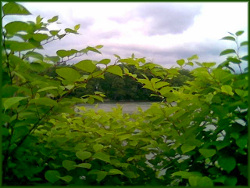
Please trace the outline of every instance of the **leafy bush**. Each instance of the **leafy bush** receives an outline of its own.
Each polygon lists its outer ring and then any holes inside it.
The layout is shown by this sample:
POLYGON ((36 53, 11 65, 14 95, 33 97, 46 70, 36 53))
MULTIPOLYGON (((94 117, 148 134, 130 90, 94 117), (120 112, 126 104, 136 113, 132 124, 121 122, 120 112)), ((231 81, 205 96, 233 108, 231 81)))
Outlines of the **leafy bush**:
MULTIPOLYGON (((51 41, 64 38, 69 34, 77 34, 80 25, 76 25, 73 29, 65 28, 65 33, 61 34, 57 31, 49 30, 47 26, 57 21, 59 17, 54 17, 44 22, 42 17, 38 16, 35 22, 24 22, 16 21, 6 24, 3 28, 3 49, 2 53, 3 75, 2 91, 3 105, 3 114, 1 120, 1 124, 3 156, 3 185, 158 185, 189 185, 194 186, 231 185, 247 185, 247 157, 248 123, 247 119, 248 109, 248 84, 247 69, 244 73, 240 65, 249 57, 239 57, 239 50, 227 49, 220 55, 234 54, 216 68, 214 62, 206 62, 200 63, 194 61, 199 58, 195 55, 185 60, 177 60, 179 67, 167 69, 141 58, 132 57, 123 59, 117 55, 116 64, 110 64, 110 60, 106 59, 96 62, 89 60, 83 60, 74 65, 74 68, 60 65, 69 59, 91 52, 100 53, 101 45, 85 48, 81 50, 57 50, 57 56, 50 57, 34 52, 51 41), (103 78, 105 73, 110 73, 122 77, 126 75, 134 79, 157 96, 162 99, 162 103, 155 103, 146 111, 139 110, 138 114, 124 114, 121 107, 114 108, 112 112, 90 110, 74 105, 78 103, 94 102, 94 100, 103 100, 104 94, 98 91, 76 98, 70 95, 76 88, 86 88, 87 83, 96 78, 103 78), (185 66, 193 66, 195 62, 199 67, 191 71, 192 79, 187 80, 184 85, 170 85, 169 81, 177 77, 185 66), (145 76, 141 77, 131 73, 126 67, 117 66, 120 64, 134 65, 138 69, 148 71, 152 77, 145 76), (230 63, 238 64, 241 74, 236 74, 230 63), (51 76, 44 74, 54 67, 57 75, 51 76), (104 69, 97 69, 98 64, 106 65, 104 69)), ((29 11, 21 5, 11 2, 3 5, 3 17, 11 15, 29 15, 29 11)), ((238 45, 238 38, 244 31, 240 31, 222 39, 235 41, 238 45)), ((247 45, 247 42, 241 42, 240 47, 247 45)))

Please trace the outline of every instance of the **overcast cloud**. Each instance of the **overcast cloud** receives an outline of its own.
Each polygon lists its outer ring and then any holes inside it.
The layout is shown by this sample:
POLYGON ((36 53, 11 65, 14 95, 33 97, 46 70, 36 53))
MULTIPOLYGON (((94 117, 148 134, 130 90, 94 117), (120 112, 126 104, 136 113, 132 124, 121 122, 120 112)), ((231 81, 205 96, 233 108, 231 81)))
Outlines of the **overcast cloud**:
MULTIPOLYGON (((245 34, 241 37, 241 41, 248 40, 248 5, 246 2, 228 3, 177 3, 163 2, 159 3, 153 2, 141 3, 115 2, 111 3, 105 2, 76 2, 69 2, 65 3, 59 2, 54 3, 46 2, 27 2, 22 3, 34 16, 20 16, 12 18, 6 17, 5 23, 16 19, 21 20, 35 20, 36 16, 41 15, 45 21, 56 15, 59 15, 59 21, 63 24, 51 26, 50 29, 63 29, 67 27, 72 28, 77 24, 82 24, 78 35, 71 35, 66 37, 61 40, 50 43, 45 46, 45 53, 49 55, 55 55, 57 50, 62 49, 75 49, 80 50, 88 46, 104 45, 103 49, 101 49, 102 55, 91 53, 87 56, 81 57, 87 59, 99 60, 105 58, 115 59, 113 54, 119 54, 123 59, 134 53, 136 57, 146 57, 147 60, 160 64, 165 67, 176 66, 176 60, 189 57, 197 53, 201 61, 215 61, 220 64, 226 57, 219 57, 220 52, 226 48, 234 47, 230 41, 223 41, 219 40, 230 32, 234 33, 239 30, 244 30, 245 34)), ((74 63, 82 59, 78 58, 69 63, 74 63)), ((242 52, 244 53, 248 52, 246 48, 242 52)))

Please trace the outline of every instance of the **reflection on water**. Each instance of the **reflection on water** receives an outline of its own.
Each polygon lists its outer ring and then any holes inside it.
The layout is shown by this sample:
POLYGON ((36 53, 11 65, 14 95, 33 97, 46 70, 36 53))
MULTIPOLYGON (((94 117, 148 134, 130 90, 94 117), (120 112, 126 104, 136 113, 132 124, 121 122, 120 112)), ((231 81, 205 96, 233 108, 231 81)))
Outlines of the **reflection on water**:
POLYGON ((97 110, 99 109, 103 109, 105 111, 112 111, 112 108, 117 107, 118 107, 119 104, 122 108, 123 110, 123 113, 133 113, 137 111, 138 111, 138 107, 139 107, 144 111, 148 109, 151 105, 154 102, 104 102, 106 103, 90 104, 86 104, 82 105, 84 106, 88 109, 92 109, 96 108, 97 110))

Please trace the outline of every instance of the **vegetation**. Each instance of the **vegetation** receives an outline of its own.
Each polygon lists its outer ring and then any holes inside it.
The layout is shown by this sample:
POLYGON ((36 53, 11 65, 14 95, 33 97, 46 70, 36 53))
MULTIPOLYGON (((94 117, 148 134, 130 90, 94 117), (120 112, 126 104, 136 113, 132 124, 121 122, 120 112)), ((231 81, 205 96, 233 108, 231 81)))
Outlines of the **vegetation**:
MULTIPOLYGON (((93 47, 87 47, 81 50, 57 50, 57 56, 50 57, 41 55, 35 51, 53 40, 60 40, 70 34, 76 34, 81 25, 76 25, 73 29, 65 28, 63 35, 58 31, 48 29, 48 25, 54 23, 58 20, 56 16, 46 21, 38 15, 36 20, 28 22, 14 21, 7 24, 3 27, 2 54, 3 75, 2 88, 3 114, 1 118, 3 179, 3 185, 173 185, 207 186, 220 185, 248 185, 247 160, 248 123, 247 119, 248 111, 248 84, 247 69, 242 71, 242 64, 248 60, 248 56, 240 56, 238 51, 249 43, 245 41, 238 43, 243 30, 222 38, 239 44, 236 50, 232 49, 225 49, 220 55, 228 55, 227 60, 215 68, 216 62, 197 62, 197 55, 177 61, 178 67, 167 69, 141 58, 134 57, 122 58, 116 55, 117 59, 113 65, 108 58, 97 62, 85 59, 72 66, 59 66, 71 58, 84 55, 89 52, 100 53, 101 45, 93 47), (87 110, 83 107, 75 107, 76 103, 93 102, 97 100, 103 101, 104 94, 97 90, 79 97, 70 94, 80 88, 87 88, 88 83, 96 79, 108 78, 114 76, 124 77, 118 82, 131 78, 161 99, 162 103, 155 103, 146 111, 140 111, 136 114, 123 114, 121 108, 116 108, 111 112, 87 110), (199 66, 191 71, 192 78, 184 84, 176 85, 171 84, 176 77, 183 74, 185 66, 193 66, 195 62, 199 66), (239 66, 241 72, 236 74, 230 64, 235 64, 239 66), (54 68, 56 74, 52 76, 46 74, 54 68), (100 64, 105 65, 104 69, 96 68, 100 64), (130 69, 130 65, 136 68, 135 73, 130 69), (138 70, 149 73, 141 74, 138 70), (171 102, 177 102, 174 107, 171 102)), ((3 5, 3 17, 14 15, 27 15, 31 13, 20 4, 10 2, 3 5)))

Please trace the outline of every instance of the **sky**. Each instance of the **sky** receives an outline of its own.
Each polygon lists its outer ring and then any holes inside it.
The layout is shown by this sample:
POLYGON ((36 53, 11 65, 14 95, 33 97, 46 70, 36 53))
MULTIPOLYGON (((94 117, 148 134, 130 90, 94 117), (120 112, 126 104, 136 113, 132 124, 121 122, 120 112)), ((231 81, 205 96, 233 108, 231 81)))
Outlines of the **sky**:
MULTIPOLYGON (((71 35, 67 36, 61 40, 55 41, 44 46, 44 53, 48 55, 56 55, 56 51, 62 49, 68 50, 73 49, 80 50, 88 46, 105 45, 101 50, 102 54, 90 53, 89 54, 73 60, 68 63, 75 63, 81 60, 86 59, 99 60, 107 58, 115 60, 114 53, 124 58, 130 57, 133 52, 137 58, 146 57, 146 61, 151 61, 167 68, 177 66, 176 61, 179 59, 185 59, 195 54, 199 56, 199 62, 214 62, 221 63, 225 60, 225 56, 219 56, 220 52, 228 48, 236 48, 232 41, 219 40, 222 38, 229 35, 228 32, 234 33, 242 29, 246 32, 239 38, 240 42, 248 40, 248 2, 203 2, 199 3, 177 2, 111 2, 27 2, 22 3, 32 14, 32 16, 5 17, 6 21, 21 20, 30 20, 35 21, 36 16, 40 15, 46 21, 54 16, 58 15, 60 24, 51 25, 49 29, 58 29, 71 28, 80 23, 81 27, 78 31, 79 35, 71 35)), ((241 49, 241 54, 244 55, 248 52, 246 47, 241 49)))

